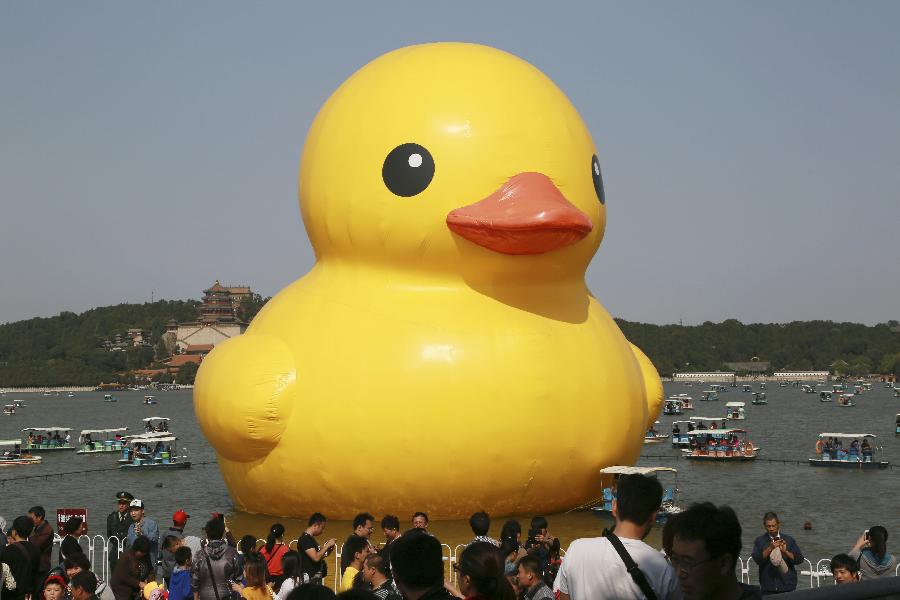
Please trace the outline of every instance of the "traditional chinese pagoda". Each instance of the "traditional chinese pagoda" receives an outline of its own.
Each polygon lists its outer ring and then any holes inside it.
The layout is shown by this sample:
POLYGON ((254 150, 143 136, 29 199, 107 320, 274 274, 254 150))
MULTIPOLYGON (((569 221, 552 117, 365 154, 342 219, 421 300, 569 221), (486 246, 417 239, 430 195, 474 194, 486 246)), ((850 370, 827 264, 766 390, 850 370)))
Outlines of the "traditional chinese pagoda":
POLYGON ((217 279, 213 285, 203 291, 203 300, 199 310, 199 318, 195 321, 183 323, 169 322, 166 335, 174 336, 175 345, 178 353, 190 355, 203 355, 218 343, 242 333, 246 330, 247 324, 237 318, 237 308, 243 300, 250 297, 252 291, 246 286, 223 286, 217 279))

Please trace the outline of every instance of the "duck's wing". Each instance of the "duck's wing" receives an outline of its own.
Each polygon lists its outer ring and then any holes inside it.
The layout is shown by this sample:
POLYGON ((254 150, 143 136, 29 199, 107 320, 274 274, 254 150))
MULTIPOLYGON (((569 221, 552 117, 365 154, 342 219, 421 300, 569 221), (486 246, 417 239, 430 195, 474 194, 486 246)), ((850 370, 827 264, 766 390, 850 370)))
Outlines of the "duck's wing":
POLYGON ((647 427, 652 426, 660 414, 664 398, 664 391, 663 386, 657 371, 652 363, 646 355, 636 346, 629 342, 636 359, 640 367, 645 391, 645 395, 647 406, 647 427))
POLYGON ((195 410, 203 432, 207 439, 220 455, 233 461, 250 462, 264 457, 278 444, 296 399, 296 367, 293 355, 285 343, 278 338, 267 334, 247 333, 218 344, 203 361, 196 378, 194 393, 195 410))

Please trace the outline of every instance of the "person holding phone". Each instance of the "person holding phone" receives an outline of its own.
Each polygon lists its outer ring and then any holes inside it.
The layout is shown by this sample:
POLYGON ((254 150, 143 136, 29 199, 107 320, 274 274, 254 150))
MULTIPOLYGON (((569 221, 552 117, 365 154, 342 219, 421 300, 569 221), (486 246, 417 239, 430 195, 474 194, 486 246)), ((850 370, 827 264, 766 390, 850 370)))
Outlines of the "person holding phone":
POLYGON ((885 527, 878 525, 871 527, 860 537, 849 553, 852 558, 859 560, 859 571, 860 579, 871 579, 885 577, 893 577, 898 564, 897 558, 887 551, 886 544, 888 534, 885 527))
POLYGON ((780 522, 777 515, 773 512, 767 512, 764 516, 763 521, 766 532, 755 540, 752 555, 754 561, 759 567, 759 583, 763 595, 793 591, 797 586, 797 575, 795 566, 803 562, 804 558, 794 538, 780 531, 780 522))

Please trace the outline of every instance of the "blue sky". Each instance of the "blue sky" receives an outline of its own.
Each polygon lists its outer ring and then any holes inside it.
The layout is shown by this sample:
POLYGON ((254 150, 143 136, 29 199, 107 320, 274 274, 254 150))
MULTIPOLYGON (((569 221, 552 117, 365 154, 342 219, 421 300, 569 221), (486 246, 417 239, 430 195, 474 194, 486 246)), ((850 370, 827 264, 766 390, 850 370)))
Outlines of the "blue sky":
POLYGON ((380 54, 408 44, 445 40, 479 42, 511 52, 539 67, 567 93, 592 131, 604 170, 608 215, 607 235, 587 274, 590 289, 615 317, 650 322, 837 320, 871 323, 900 318, 900 68, 900 3, 799 2, 571 3, 559 6, 535 2, 466 3, 4 2, 0 8, 0 260, 0 322, 124 302, 195 297, 215 278, 272 294, 307 271, 314 261, 296 201, 297 167, 306 132, 320 105, 346 77, 380 54))

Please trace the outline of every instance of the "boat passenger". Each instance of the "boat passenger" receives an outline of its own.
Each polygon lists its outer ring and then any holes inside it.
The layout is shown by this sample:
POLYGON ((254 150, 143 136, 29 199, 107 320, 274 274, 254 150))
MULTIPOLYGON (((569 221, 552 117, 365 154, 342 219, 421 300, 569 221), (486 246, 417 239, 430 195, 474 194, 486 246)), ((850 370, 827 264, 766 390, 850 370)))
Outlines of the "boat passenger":
MULTIPOLYGON (((29 432, 28 435, 28 443, 29 447, 34 446, 35 442, 35 437, 33 432, 29 432)), ((898 424, 900 424, 900 418, 898 418, 898 424)))
POLYGON ((697 429, 702 430, 706 430, 707 428, 707 426, 702 421, 697 425, 697 429))
POLYGON ((859 440, 854 439, 851 443, 849 450, 849 455, 851 459, 858 459, 859 451, 859 440))
POLYGON ((681 432, 679 426, 676 422, 673 426, 672 433, 675 437, 679 436, 681 432))
POLYGON ((863 462, 872 462, 873 453, 873 449, 867 438, 864 438, 861 445, 861 450, 863 458, 863 462))

